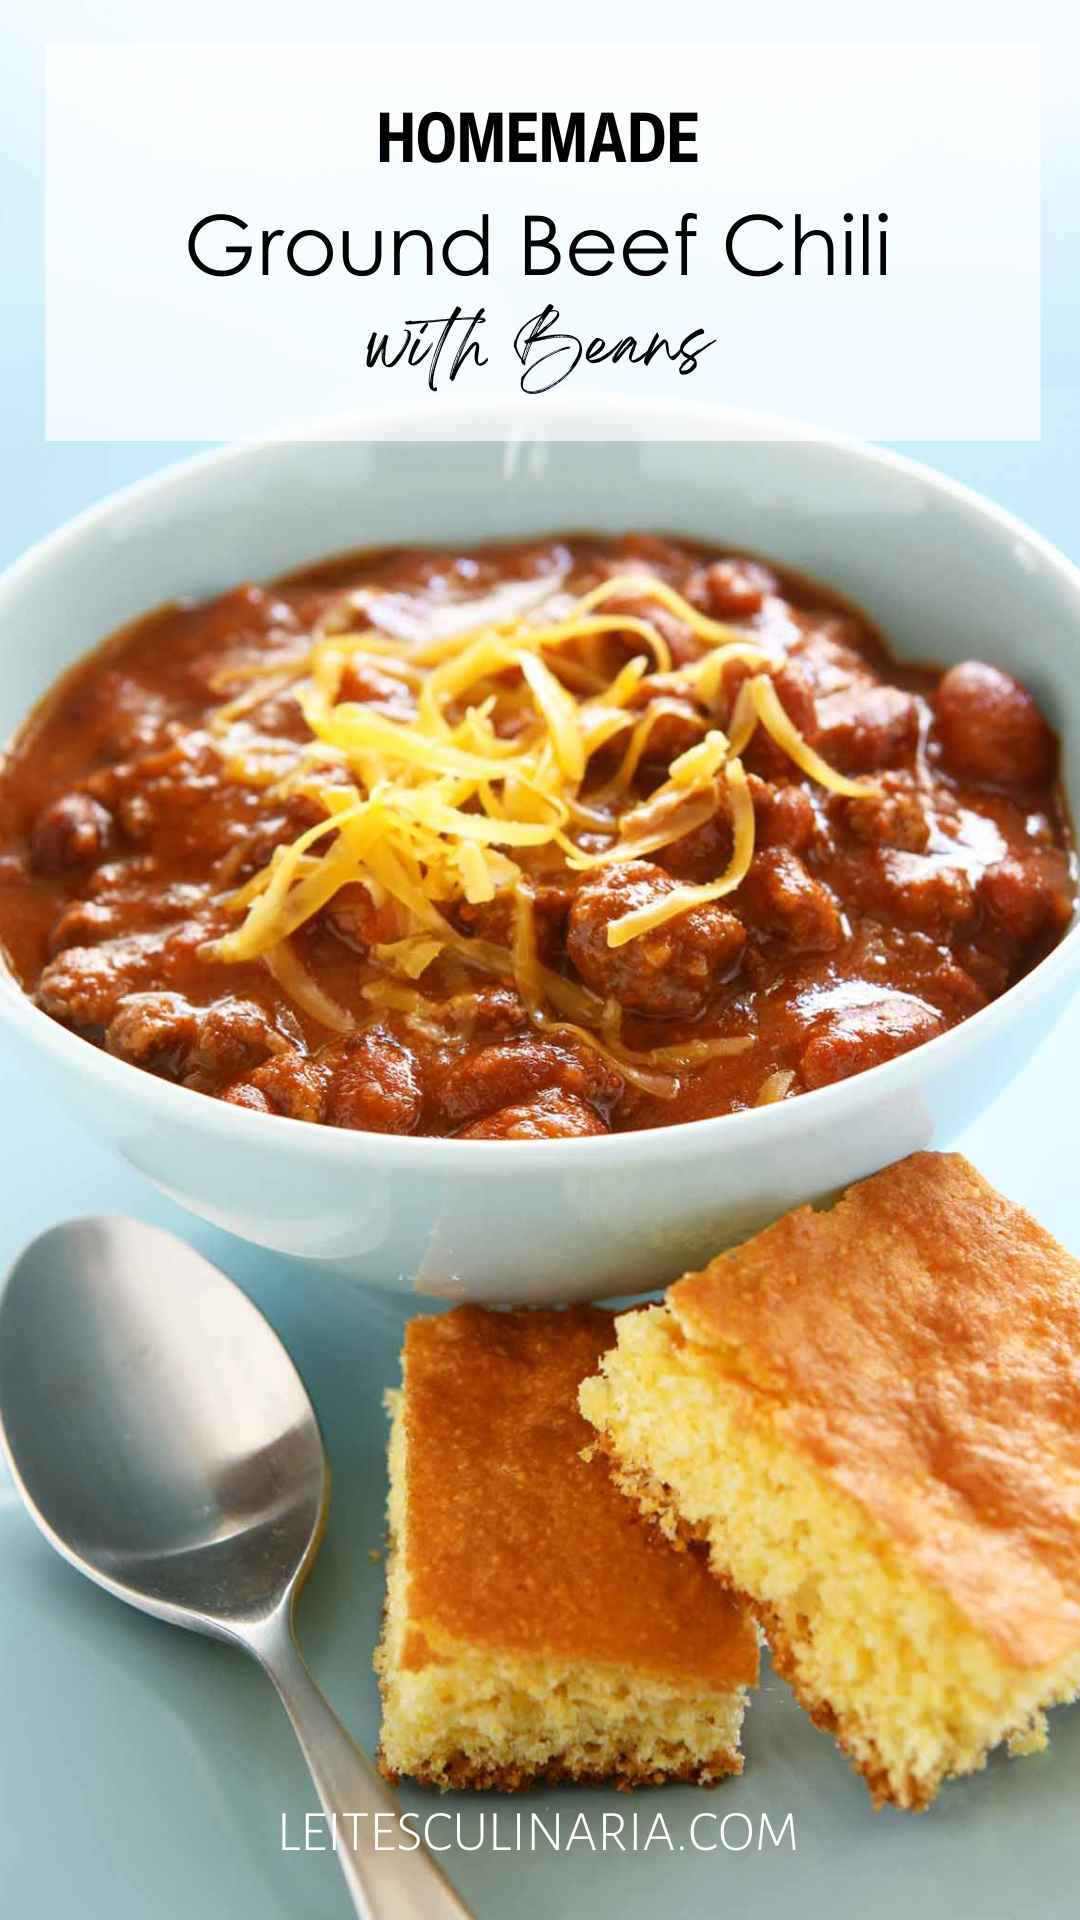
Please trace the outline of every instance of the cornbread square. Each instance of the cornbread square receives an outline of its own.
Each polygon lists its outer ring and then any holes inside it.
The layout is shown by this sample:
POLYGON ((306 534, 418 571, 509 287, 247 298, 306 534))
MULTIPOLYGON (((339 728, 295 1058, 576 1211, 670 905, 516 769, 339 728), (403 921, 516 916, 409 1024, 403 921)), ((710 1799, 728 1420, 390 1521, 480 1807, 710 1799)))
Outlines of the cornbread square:
POLYGON ((610 1454, 620 1486, 669 1534, 707 1541, 713 1571, 747 1598, 766 1633, 777 1665, 814 1719, 833 1734, 865 1777, 874 1801, 922 1809, 946 1777, 976 1770, 1000 1740, 1023 1752, 1046 1744, 1043 1709, 1080 1691, 1080 1265, 1029 1215, 994 1191, 962 1156, 920 1153, 849 1189, 830 1212, 803 1207, 669 1290, 665 1305, 619 1319, 617 1345, 581 1389, 580 1406, 610 1454))
POLYGON ((707 1784, 741 1769, 739 1742, 746 1688, 758 1678, 757 1630, 738 1602, 713 1581, 701 1555, 680 1554, 641 1520, 612 1483, 604 1462, 581 1457, 595 1439, 577 1410, 577 1389, 613 1338, 613 1314, 593 1308, 499 1312, 468 1306, 410 1322, 405 1338, 402 1390, 391 1395, 388 1594, 383 1635, 375 1659, 383 1697, 380 1766, 391 1780, 402 1774, 438 1787, 520 1789, 538 1780, 613 1781, 623 1787, 676 1779, 707 1784))

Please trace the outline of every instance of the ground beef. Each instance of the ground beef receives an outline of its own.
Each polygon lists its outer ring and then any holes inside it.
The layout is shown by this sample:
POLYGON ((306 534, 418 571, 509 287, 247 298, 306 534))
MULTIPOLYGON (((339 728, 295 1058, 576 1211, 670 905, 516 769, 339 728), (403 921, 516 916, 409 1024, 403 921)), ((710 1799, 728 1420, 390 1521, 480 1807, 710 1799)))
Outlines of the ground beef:
POLYGON ((896 686, 864 680, 819 699, 817 708, 818 730, 816 747, 826 760, 840 770, 852 774, 862 774, 898 765, 909 759, 915 750, 919 729, 919 703, 917 697, 896 686))
POLYGON ((217 1091, 224 1082, 233 1080, 272 1055, 289 1051, 289 1040, 299 1038, 295 1020, 284 1008, 273 1021, 265 1010, 253 1001, 227 996, 200 1010, 196 1036, 186 1061, 184 1074, 185 1084, 206 1091, 217 1091))
POLYGON ((261 812, 253 818, 246 818, 236 824, 227 836, 217 876, 220 885, 238 885, 268 865, 278 847, 289 844, 303 832, 320 822, 325 817, 323 808, 305 796, 297 794, 288 799, 280 812, 261 812))
POLYGON ((528 1034, 517 1040, 468 1050, 445 1065, 436 1084, 435 1095, 440 1113, 455 1127, 504 1108, 530 1102, 540 1091, 551 1090, 587 1101, 605 1111, 622 1092, 622 1079, 600 1054, 571 1036, 548 1040, 528 1034))
POLYGON ((116 1057, 173 1078, 178 1077, 197 1033, 198 1011, 182 994, 158 991, 125 995, 119 1002, 105 1035, 105 1049, 116 1057))
MULTIPOLYGON (((810 849, 818 835, 818 822, 810 792, 804 784, 788 782, 774 783, 750 772, 748 785, 755 813, 755 844, 758 849, 783 846, 798 854, 810 849)), ((709 818, 658 851, 654 857, 657 864, 677 879, 703 885, 721 875, 730 863, 733 843, 729 786, 722 778, 715 783, 717 806, 709 818)))
POLYGON ((780 590, 776 574, 762 564, 742 557, 731 557, 715 561, 694 573, 687 584, 686 596, 696 607, 718 621, 747 622, 760 612, 766 597, 780 590))
POLYGON ((458 1034, 467 1039, 484 1040, 503 1038, 522 1032, 530 1026, 529 1013, 516 990, 508 986, 491 986, 461 992, 440 1003, 436 1009, 437 1017, 448 1033, 458 1034))
POLYGON ((969 867, 954 858, 910 852, 886 846, 864 854, 858 864, 847 862, 837 869, 846 875, 845 895, 853 904, 892 925, 922 932, 941 940, 971 931, 977 917, 975 886, 969 867))
POLYGON ((201 871, 256 834, 263 803, 259 793, 222 780, 221 758, 211 735, 195 729, 153 752, 94 774, 86 783, 113 814, 120 834, 129 846, 148 849, 171 862, 187 862, 201 871))
POLYGON ((955 960, 942 960, 931 978, 926 984, 926 991, 930 999, 953 1019, 967 1018, 987 1004, 989 994, 968 969, 955 960))
POLYGON ((887 995, 866 1006, 851 1007, 826 1014, 819 1019, 802 1053, 798 1072, 807 1089, 816 1089, 885 1062, 944 1031, 947 1023, 940 1011, 913 995, 900 992, 887 995))
POLYGON ((570 915, 566 949, 584 981, 604 998, 613 997, 629 1010, 661 1017, 691 1017, 701 1010, 713 985, 729 971, 742 949, 746 932, 737 917, 716 903, 703 905, 617 948, 607 944, 607 929, 613 921, 672 892, 675 884, 670 875, 647 861, 635 861, 604 868, 578 889, 570 915))
POLYGON ((552 1089, 538 1095, 534 1102, 505 1107, 463 1128, 458 1137, 474 1139, 553 1139, 605 1134, 608 1129, 594 1108, 579 1098, 552 1089))
POLYGON ((267 1096, 256 1087, 248 1083, 240 1082, 226 1089, 220 1096, 224 1103, 267 1114, 273 1111, 267 1096))
MULTIPOLYGON (((567 917, 575 890, 572 880, 550 881, 536 880, 530 888, 538 952, 542 960, 549 962, 556 959, 561 951, 567 917)), ((512 946, 516 913, 516 903, 513 891, 504 890, 489 901, 477 903, 458 900, 449 909, 450 917, 462 933, 506 947, 512 946)))
POLYGON ((330 1125, 380 1133, 405 1134, 413 1132, 421 1119, 422 1089, 417 1061, 410 1050, 386 1031, 376 1028, 351 1037, 323 1055, 331 1071, 324 1117, 330 1125))
POLYGON ((858 797, 833 796, 830 805, 831 815, 848 835, 862 844, 892 847, 912 852, 925 852, 930 843, 931 823, 929 802, 913 774, 902 771, 884 771, 865 794, 858 797))
POLYGON ((785 847, 795 853, 802 853, 812 844, 816 831, 816 819, 813 802, 807 786, 795 783, 773 784, 751 773, 748 782, 755 813, 756 845, 760 847, 785 847))
POLYGON ((160 926, 172 924, 198 909, 205 897, 202 888, 179 885, 165 887, 153 894, 137 889, 105 892, 99 897, 75 901, 60 917, 50 933, 50 954, 56 954, 69 947, 88 946, 134 932, 148 932, 160 926))
POLYGON ((244 1079, 226 1090, 223 1097, 233 1104, 314 1122, 323 1120, 327 1097, 329 1070, 323 1062, 296 1049, 290 1049, 262 1063, 244 1079))
POLYGON ((40 975, 35 998, 43 1010, 66 1025, 85 1030, 103 1030, 111 1021, 122 998, 131 993, 169 985, 170 974, 181 970, 211 933, 211 927, 194 920, 166 930, 130 935, 93 946, 68 948, 48 963, 40 975))
POLYGON ((289 1044, 261 1006, 229 995, 204 1008, 193 1005, 183 994, 164 990, 126 994, 118 1003, 105 1035, 105 1047, 115 1056, 205 1092, 214 1092, 272 1054, 286 1051, 289 1044))
POLYGON ((710 817, 658 850, 654 856, 655 863, 676 880, 693 884, 704 884, 719 877, 730 864, 733 842, 731 820, 730 791, 723 780, 716 782, 717 805, 710 817))
POLYGON ((840 945, 844 936, 840 907, 828 887, 812 876, 802 861, 786 847, 764 849, 758 854, 736 898, 737 907, 758 929, 781 937, 795 947, 816 951, 829 951, 840 945))

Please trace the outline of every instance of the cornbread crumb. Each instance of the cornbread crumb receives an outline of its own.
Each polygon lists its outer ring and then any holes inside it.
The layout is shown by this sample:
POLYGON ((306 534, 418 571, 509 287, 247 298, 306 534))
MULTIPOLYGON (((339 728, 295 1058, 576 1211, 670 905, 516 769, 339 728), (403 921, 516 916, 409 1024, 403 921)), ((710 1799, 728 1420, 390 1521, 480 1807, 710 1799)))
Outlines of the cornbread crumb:
POLYGON ((390 1779, 404 1774, 438 1788, 491 1787, 510 1792, 539 1781, 613 1782, 623 1787, 677 1780, 710 1784, 742 1768, 739 1741, 746 1687, 757 1679, 757 1635, 747 1614, 710 1576, 701 1555, 678 1555, 640 1521, 611 1481, 604 1462, 580 1458, 591 1436, 575 1405, 578 1386, 612 1338, 613 1314, 592 1308, 501 1313, 463 1306, 443 1315, 416 1318, 406 1330, 403 1388, 387 1397, 392 1417, 386 1615, 375 1662, 384 1699, 379 1764, 390 1779))
POLYGON ((619 1318, 618 1342, 580 1391, 580 1409, 599 1433, 621 1487, 669 1537, 705 1541, 715 1573, 747 1599, 769 1640, 775 1662, 815 1721, 832 1732, 865 1777, 875 1803, 924 1808, 947 1777, 977 1770, 999 1741, 1024 1754, 1045 1744, 1044 1709, 1080 1692, 1080 1266, 1031 1217, 996 1193, 960 1155, 919 1154, 854 1187, 827 1213, 804 1208, 670 1289, 665 1305, 619 1318))

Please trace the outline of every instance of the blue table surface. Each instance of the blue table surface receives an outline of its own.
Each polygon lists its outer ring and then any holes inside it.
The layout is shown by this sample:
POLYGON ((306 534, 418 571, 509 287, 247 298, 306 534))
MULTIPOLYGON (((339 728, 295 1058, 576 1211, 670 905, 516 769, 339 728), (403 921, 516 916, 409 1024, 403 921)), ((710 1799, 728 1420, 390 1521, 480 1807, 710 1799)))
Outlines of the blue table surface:
MULTIPOLYGON (((0 1474, 0 1702, 0 1910, 27 1917, 78 1910, 100 1915, 334 1915, 346 1909, 329 1860, 279 1851, 278 1812, 298 1822, 315 1801, 269 1689, 238 1657, 135 1618, 49 1557, 0 1474)), ((58 1218, 93 1211, 123 1211, 183 1232, 247 1287, 287 1340, 317 1402, 335 1469, 336 1497, 326 1545, 302 1612, 314 1668, 365 1740, 373 1740, 377 1708, 368 1659, 379 1610, 383 1432, 378 1389, 394 1379, 403 1312, 393 1300, 343 1296, 319 1270, 264 1254, 189 1218, 72 1123, 63 1110, 0 1056, 0 1271, 28 1238, 58 1218)), ((999 1916, 1025 1911, 993 1824, 997 1780, 960 1857, 949 1853, 946 1828, 920 1822, 919 1866, 912 1865, 910 1826, 892 1816, 870 1823, 855 1785, 813 1732, 785 1719, 784 1755, 771 1780, 767 1810, 782 1813, 794 1774, 825 1767, 827 1787, 794 1881, 769 1862, 687 1860, 676 1894, 651 1854, 600 1866, 588 1852, 557 1859, 531 1875, 488 1847, 451 1863, 482 1915, 594 1912, 719 1912, 718 1887, 732 1912, 781 1913, 796 1897, 803 1910, 865 1914, 870 1884, 879 1912, 909 1911, 915 1887, 925 1914, 999 1916), (895 1907, 885 1891, 891 1873, 907 1891, 895 1907), (873 1851, 844 1837, 874 1826, 873 1851)), ((40 270, 40 49, 13 36, 0 83, 6 154, 4 196, 6 312, 0 335, 0 564, 90 501, 190 450, 155 446, 45 446, 42 436, 40 270)), ((1077 137, 1062 120, 1048 121, 1044 157, 1046 220, 1043 440, 1038 444, 905 447, 1005 503, 1080 560, 1074 447, 1080 434, 1080 336, 1075 327, 1076 265, 1067 253, 1077 137)), ((957 1143, 995 1181, 1079 1251, 1080 1008, 1074 1007, 1002 1099, 957 1143)), ((1080 1764, 1080 1715, 1055 1736, 1080 1764)), ((1040 1914, 1065 1913, 1068 1902, 1045 1882, 1040 1914)), ((773 1682, 761 1712, 787 1711, 773 1682)), ((1031 1844, 1041 1835, 1035 1800, 1031 1844)))
MULTIPOLYGON (((315 1798, 269 1685, 239 1656, 140 1618, 77 1578, 38 1538, 0 1468, 0 1913, 59 1916, 77 1895, 86 1920, 336 1918, 347 1905, 330 1855, 281 1851, 281 1819, 294 1841, 315 1798)), ((752 1704, 745 1779, 722 1789, 723 1807, 781 1822, 794 1809, 802 1849, 796 1858, 772 1850, 724 1856, 576 1852, 519 1859, 478 1837, 478 1805, 450 1796, 466 1823, 464 1843, 445 1863, 482 1920, 619 1914, 622 1920, 652 1920, 658 1909, 706 1920, 725 1907, 763 1919, 795 1910, 819 1920, 863 1920, 868 1885, 880 1920, 905 1920, 916 1897, 927 1920, 1012 1920, 1025 1913, 1024 1891, 1053 1848, 1037 1911, 1048 1920, 1070 1912, 1080 1864, 1080 1833, 1072 1813, 1080 1767, 1080 1710, 1056 1715, 1052 1755, 993 1767, 989 1778, 948 1789, 945 1807, 919 1821, 897 1815, 871 1816, 861 1786, 771 1677, 752 1704)), ((323 1424, 336 1487, 327 1539, 301 1609, 302 1634, 317 1676, 369 1751, 377 1739, 378 1707, 369 1657, 380 1617, 384 1426, 380 1393, 396 1379, 404 1309, 394 1298, 350 1293, 313 1266, 266 1254, 188 1216, 100 1145, 0 1055, 0 1272, 29 1237, 61 1217, 113 1210, 160 1223, 185 1235, 241 1283, 278 1328, 308 1385, 323 1424)), ((1005 1094, 957 1143, 990 1178, 1080 1252, 1080 1109, 1080 1006, 1074 1006, 1005 1094)), ((549 1817, 628 1812, 619 1795, 527 1795, 525 1807, 549 1817)), ((651 1810, 660 1801, 679 1849, 705 1796, 679 1789, 645 1796, 651 1810)), ((407 1793, 409 1806, 431 1810, 423 1795, 407 1793)))

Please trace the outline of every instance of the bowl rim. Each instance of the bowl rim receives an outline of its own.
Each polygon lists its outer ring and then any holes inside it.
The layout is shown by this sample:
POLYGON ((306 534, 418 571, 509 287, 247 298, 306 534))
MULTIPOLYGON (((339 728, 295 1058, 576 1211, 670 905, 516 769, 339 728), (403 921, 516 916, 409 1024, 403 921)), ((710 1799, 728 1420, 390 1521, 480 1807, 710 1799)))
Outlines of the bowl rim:
MULTIPOLYGON (((275 1137, 302 1158, 401 1171, 409 1161, 427 1160, 441 1170, 487 1178, 494 1160, 517 1176, 583 1170, 586 1154, 597 1168, 613 1159, 654 1162, 740 1143, 750 1148, 765 1129, 765 1144, 778 1148, 803 1129, 914 1089, 921 1079, 965 1058, 1050 994, 1070 971, 1080 970, 1080 914, 1057 945, 1018 982, 958 1025, 890 1060, 790 1100, 708 1117, 616 1133, 543 1141, 461 1139, 443 1136, 384 1134, 301 1123, 286 1116, 251 1112, 156 1077, 69 1031, 37 1007, 5 968, 0 966, 0 1014, 67 1069, 138 1105, 162 1109, 162 1118, 199 1124, 208 1134, 245 1139, 252 1148, 275 1137)), ((701 408, 611 397, 584 405, 568 400, 551 405, 563 423, 591 427, 585 438, 602 440, 597 423, 618 427, 617 440, 797 442, 829 448, 860 463, 905 475, 1023 544, 1073 591, 1080 619, 1080 567, 1043 535, 980 491, 907 455, 809 424, 733 407, 701 408)), ((391 414, 333 415, 194 453, 114 490, 47 534, 0 572, 0 618, 8 596, 28 590, 64 551, 103 530, 130 507, 158 500, 210 470, 228 469, 291 447, 329 440, 368 442, 391 437, 435 444, 419 428, 425 416, 420 406, 391 414)), ((515 430, 519 416, 487 402, 448 410, 440 416, 445 428, 456 422, 462 437, 487 444, 561 444, 576 437, 515 430)))

